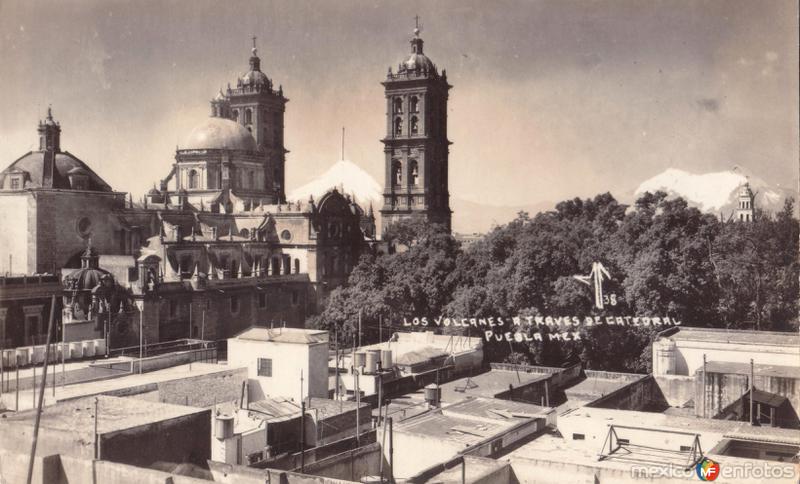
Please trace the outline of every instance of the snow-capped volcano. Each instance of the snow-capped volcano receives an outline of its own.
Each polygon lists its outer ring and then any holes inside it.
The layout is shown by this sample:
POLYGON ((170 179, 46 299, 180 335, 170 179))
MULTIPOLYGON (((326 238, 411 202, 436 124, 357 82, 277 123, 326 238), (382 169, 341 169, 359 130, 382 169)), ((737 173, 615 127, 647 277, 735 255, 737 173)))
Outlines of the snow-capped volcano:
POLYGON ((664 191, 671 195, 679 196, 685 199, 691 204, 706 212, 728 211, 736 207, 738 188, 749 181, 753 190, 757 192, 756 205, 766 209, 779 209, 785 196, 784 190, 771 188, 762 180, 750 178, 739 172, 733 171, 726 171, 701 174, 694 174, 680 169, 670 168, 663 172, 641 183, 635 192, 636 196, 646 192, 664 191))
POLYGON ((289 200, 306 201, 311 195, 317 200, 331 189, 335 188, 344 193, 353 196, 356 202, 365 208, 371 203, 378 205, 382 202, 382 186, 369 174, 353 162, 346 160, 340 160, 335 163, 325 172, 311 181, 291 191, 288 196, 289 200))

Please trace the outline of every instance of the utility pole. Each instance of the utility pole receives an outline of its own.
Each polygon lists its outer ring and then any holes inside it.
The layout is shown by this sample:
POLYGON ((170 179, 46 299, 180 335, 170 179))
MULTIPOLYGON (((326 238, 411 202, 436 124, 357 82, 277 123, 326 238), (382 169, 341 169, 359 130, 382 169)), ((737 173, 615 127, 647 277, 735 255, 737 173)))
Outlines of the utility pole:
MULTIPOLYGON (((47 368, 49 359, 50 347, 54 319, 55 307, 55 294, 51 298, 51 305, 44 359, 42 380, 39 397, 35 420, 31 452, 29 462, 27 477, 27 483, 31 484, 33 475, 34 463, 38 438, 38 434, 41 416, 44 393, 46 389, 46 382, 47 368)), ((35 377, 34 379, 34 395, 35 393, 35 377)))
POLYGON ((361 334, 362 330, 361 321, 361 311, 359 308, 358 317, 358 346, 360 349, 361 345, 361 334))
POLYGON ((750 403, 749 401, 750 407, 750 426, 754 425, 755 420, 753 415, 754 405, 753 397, 754 387, 754 361, 751 357, 750 362, 750 367, 751 371, 750 380, 750 403))

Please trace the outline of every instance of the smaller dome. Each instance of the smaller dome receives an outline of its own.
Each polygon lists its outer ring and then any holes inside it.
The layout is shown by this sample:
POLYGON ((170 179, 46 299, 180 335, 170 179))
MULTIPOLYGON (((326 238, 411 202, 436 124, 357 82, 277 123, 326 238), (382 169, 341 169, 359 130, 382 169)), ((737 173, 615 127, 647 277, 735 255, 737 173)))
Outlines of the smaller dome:
POLYGON ((432 61, 428 57, 423 54, 412 53, 403 63, 403 67, 408 70, 416 70, 427 71, 431 72, 435 71, 435 67, 432 61))
POLYGON ((190 134, 185 145, 182 149, 222 149, 252 151, 257 151, 257 144, 251 133, 244 127, 238 123, 228 119, 216 117, 210 117, 203 123, 195 128, 190 134))
POLYGON ((113 277, 109 272, 99 268, 94 268, 86 267, 78 270, 69 275, 65 281, 65 285, 68 289, 75 290, 91 290, 97 287, 104 279, 109 278, 113 283, 113 277), (69 284, 74 280, 74 285, 69 284))
POLYGON ((264 73, 259 70, 251 70, 244 75, 240 80, 243 85, 256 85, 269 86, 270 82, 268 78, 264 73))

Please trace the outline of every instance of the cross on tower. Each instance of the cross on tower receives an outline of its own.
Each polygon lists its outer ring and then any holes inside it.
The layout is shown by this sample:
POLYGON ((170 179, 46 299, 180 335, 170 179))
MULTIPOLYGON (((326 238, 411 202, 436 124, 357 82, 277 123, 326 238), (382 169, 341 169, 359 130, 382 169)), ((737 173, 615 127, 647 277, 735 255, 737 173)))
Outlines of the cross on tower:
POLYGON ((420 16, 418 15, 417 15, 414 17, 415 21, 415 26, 414 33, 418 36, 421 30, 420 20, 420 16))
POLYGON ((252 37, 253 43, 253 48, 256 48, 256 43, 257 37, 255 36, 252 37))

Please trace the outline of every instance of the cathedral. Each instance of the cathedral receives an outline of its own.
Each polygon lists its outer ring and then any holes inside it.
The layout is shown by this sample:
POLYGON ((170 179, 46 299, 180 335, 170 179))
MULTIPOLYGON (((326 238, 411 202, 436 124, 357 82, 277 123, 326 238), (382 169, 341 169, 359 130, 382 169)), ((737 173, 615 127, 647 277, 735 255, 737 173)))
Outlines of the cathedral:
MULTIPOLYGON (((59 295, 56 312, 59 329, 56 341, 102 340, 104 350, 188 338, 211 340, 225 339, 253 325, 302 326, 330 290, 344 283, 363 252, 377 246, 375 221, 371 210, 365 211, 354 199, 333 187, 318 199, 286 200, 284 115, 288 98, 263 71, 254 40, 247 71, 210 100, 210 116, 191 131, 162 177, 140 201, 111 187, 86 163, 62 147, 61 127, 50 109, 38 126, 39 149, 22 155, 0 173, 0 206, 5 216, 0 236, 0 349, 42 344, 46 336, 51 294, 59 295)), ((382 229, 399 219, 414 217, 450 226, 447 180, 448 145, 446 126, 448 85, 446 78, 424 54, 418 29, 411 41, 412 53, 384 82, 387 103, 386 168, 382 229)))

